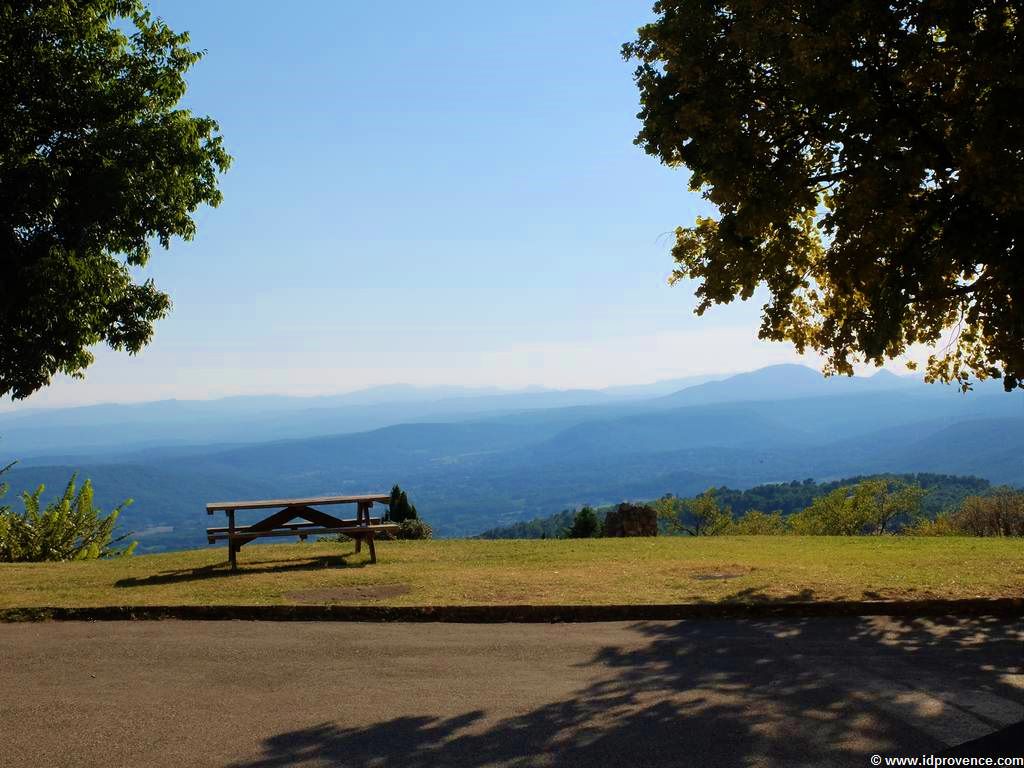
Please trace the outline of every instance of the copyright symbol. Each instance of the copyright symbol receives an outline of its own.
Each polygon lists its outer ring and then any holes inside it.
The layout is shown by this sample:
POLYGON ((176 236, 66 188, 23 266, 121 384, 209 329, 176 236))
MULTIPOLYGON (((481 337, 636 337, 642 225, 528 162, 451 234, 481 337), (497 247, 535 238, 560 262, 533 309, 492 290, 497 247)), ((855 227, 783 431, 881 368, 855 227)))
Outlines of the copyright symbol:
POLYGON ((877 766, 881 764, 882 760, 880 755, 875 754, 870 757, 870 761, 872 765, 877 766))

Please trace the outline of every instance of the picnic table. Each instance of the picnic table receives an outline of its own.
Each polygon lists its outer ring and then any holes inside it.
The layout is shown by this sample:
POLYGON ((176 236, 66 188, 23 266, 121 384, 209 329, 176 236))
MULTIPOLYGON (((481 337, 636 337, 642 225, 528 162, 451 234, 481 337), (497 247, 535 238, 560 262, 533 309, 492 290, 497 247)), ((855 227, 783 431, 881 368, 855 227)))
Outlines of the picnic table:
POLYGON ((369 549, 371 563, 376 563, 374 534, 396 531, 399 526, 370 516, 373 503, 388 503, 390 494, 367 494, 348 496, 325 496, 305 498, 218 502, 206 504, 207 515, 223 510, 227 516, 227 527, 207 527, 208 542, 227 541, 229 560, 232 569, 237 571, 237 552, 245 544, 257 538, 266 537, 297 536, 303 541, 310 535, 343 534, 354 539, 357 553, 365 539, 369 549), (236 526, 235 512, 245 510, 270 510, 278 510, 268 516, 250 525, 236 526), (353 519, 342 519, 314 507, 355 503, 357 516, 353 519))

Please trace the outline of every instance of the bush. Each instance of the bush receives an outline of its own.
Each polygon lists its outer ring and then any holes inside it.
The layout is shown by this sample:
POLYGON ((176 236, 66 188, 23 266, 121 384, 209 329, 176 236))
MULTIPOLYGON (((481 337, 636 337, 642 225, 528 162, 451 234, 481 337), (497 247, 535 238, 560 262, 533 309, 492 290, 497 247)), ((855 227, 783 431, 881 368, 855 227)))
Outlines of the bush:
POLYGON ((827 494, 814 499, 809 507, 789 517, 789 523, 793 532, 799 535, 860 535, 869 523, 865 510, 854 503, 854 486, 841 486, 827 494))
POLYGON ((76 475, 73 475, 60 499, 41 509, 41 497, 45 487, 40 485, 34 493, 25 492, 21 494, 24 510, 21 514, 0 507, 0 562, 27 562, 81 560, 132 554, 135 542, 121 548, 113 546, 127 539, 127 535, 113 539, 113 531, 120 513, 132 500, 128 500, 104 517, 102 511, 94 507, 92 486, 88 480, 76 491, 76 475))
POLYGON ((964 535, 954 522, 951 515, 943 513, 937 516, 934 520, 926 519, 921 520, 917 524, 910 528, 906 529, 907 534, 918 536, 953 536, 964 535))
POLYGON ((601 525, 594 510, 590 506, 585 506, 575 513, 572 524, 567 533, 567 538, 591 538, 599 536, 601 525))
POLYGON ((395 532, 394 537, 401 540, 424 540, 432 538, 432 530, 429 524, 422 520, 418 519, 409 519, 399 523, 399 529, 395 532))
POLYGON ((974 536, 1024 536, 1024 492, 1015 491, 1008 487, 1001 487, 984 496, 971 496, 965 499, 959 508, 950 515, 952 525, 963 534, 974 536))
POLYGON ((728 526, 724 532, 730 535, 782 535, 788 531, 787 523, 779 510, 769 514, 755 509, 751 509, 728 526))

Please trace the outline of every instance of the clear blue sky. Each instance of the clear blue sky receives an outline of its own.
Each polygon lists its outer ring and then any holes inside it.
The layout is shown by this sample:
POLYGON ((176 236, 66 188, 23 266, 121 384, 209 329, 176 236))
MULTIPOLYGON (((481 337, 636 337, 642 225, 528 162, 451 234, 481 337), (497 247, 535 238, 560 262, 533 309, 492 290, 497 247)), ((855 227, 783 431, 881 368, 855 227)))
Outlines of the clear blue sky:
POLYGON ((223 206, 198 212, 198 238, 157 253, 146 273, 173 296, 174 308, 148 349, 136 358, 100 349, 84 383, 61 379, 26 406, 272 392, 302 394, 337 392, 388 382, 570 387, 642 382, 696 373, 743 370, 796 358, 790 347, 756 342, 758 304, 737 305, 695 318, 691 286, 668 287, 670 231, 710 209, 686 187, 686 172, 666 169, 633 145, 639 98, 619 48, 650 15, 650 0, 527 2, 254 3, 159 0, 151 8, 208 55, 191 71, 187 107, 218 119, 235 164, 222 180, 223 206))

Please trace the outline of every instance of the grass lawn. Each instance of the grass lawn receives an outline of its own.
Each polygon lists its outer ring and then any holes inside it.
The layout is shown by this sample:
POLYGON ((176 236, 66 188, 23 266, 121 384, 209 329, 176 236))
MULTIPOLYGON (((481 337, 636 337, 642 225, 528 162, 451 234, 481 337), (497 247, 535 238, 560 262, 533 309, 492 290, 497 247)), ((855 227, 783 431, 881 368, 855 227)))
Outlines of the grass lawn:
POLYGON ((239 553, 240 571, 232 574, 225 564, 225 547, 132 557, 119 560, 62 563, 0 564, 0 608, 152 605, 373 604, 386 605, 635 604, 736 601, 1000 597, 1024 597, 1024 541, 1008 539, 884 537, 785 537, 676 537, 582 540, 380 542, 377 565, 368 565, 365 552, 355 555, 352 544, 248 545, 239 553))

